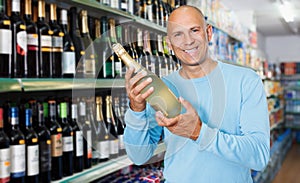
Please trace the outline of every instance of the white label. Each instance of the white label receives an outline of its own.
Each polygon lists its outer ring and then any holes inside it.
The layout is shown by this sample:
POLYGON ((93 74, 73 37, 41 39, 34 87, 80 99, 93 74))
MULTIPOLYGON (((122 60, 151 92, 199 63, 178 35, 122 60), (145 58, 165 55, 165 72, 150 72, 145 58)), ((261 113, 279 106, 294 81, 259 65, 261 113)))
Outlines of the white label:
POLYGON ((100 141, 97 145, 97 150, 100 154, 99 158, 102 159, 109 158, 110 150, 109 145, 109 141, 107 140, 103 141, 100 141))
POLYGON ((27 34, 27 45, 38 46, 38 35, 36 34, 27 34))
POLYGON ((11 54, 12 52, 12 34, 11 30, 1 29, 0 30, 0 54, 11 54))
POLYGON ((48 35, 42 35, 41 38, 41 47, 52 47, 52 37, 48 35))
POLYGON ((27 52, 27 35, 26 31, 21 31, 17 33, 17 45, 21 48, 26 52, 27 52))
POLYGON ((73 52, 63 52, 62 55, 62 72, 63 74, 72 73, 74 74, 75 72, 75 64, 76 66, 75 59, 75 53, 73 52))
POLYGON ((12 145, 10 146, 11 152, 11 176, 15 178, 16 178, 20 177, 25 176, 25 168, 26 170, 25 161, 25 144, 21 145, 12 145))
POLYGON ((94 76, 95 74, 95 60, 93 59, 85 59, 85 70, 86 74, 90 74, 94 76))
POLYGON ((118 154, 119 150, 119 144, 118 139, 113 139, 115 140, 110 140, 110 154, 118 154))
POLYGON ((27 175, 30 176, 38 175, 39 173, 39 149, 38 145, 31 145, 33 146, 28 146, 27 149, 27 175))
POLYGON ((76 131, 76 156, 83 156, 83 139, 82 132, 80 131, 76 131))
POLYGON ((10 149, 8 148, 4 149, 0 149, 0 179, 7 178, 10 176, 10 149))
POLYGON ((61 48, 63 47, 63 38, 59 36, 52 36, 52 47, 56 47, 61 48))
POLYGON ((124 141, 123 138, 124 140, 123 135, 118 135, 119 145, 119 149, 122 149, 120 150, 125 149, 124 141))
POLYGON ((152 6, 153 5, 147 5, 147 10, 148 20, 152 22, 153 20, 152 6))
POLYGON ((127 10, 128 8, 128 6, 126 2, 122 2, 121 5, 121 9, 127 10))
POLYGON ((63 152, 68 152, 73 151, 73 137, 71 136, 66 136, 68 137, 63 137, 63 152))
POLYGON ((114 8, 119 8, 119 1, 117 0, 111 0, 111 7, 114 8))

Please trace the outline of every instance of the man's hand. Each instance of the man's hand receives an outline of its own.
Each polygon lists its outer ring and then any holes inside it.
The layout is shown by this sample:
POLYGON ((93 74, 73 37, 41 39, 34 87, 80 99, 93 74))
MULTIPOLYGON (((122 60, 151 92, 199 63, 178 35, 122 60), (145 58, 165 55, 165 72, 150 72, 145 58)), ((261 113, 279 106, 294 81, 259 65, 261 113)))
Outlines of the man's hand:
POLYGON ((142 78, 146 76, 146 72, 142 71, 133 76, 134 72, 134 68, 129 68, 126 73, 125 76, 125 85, 127 94, 130 101, 130 108, 134 111, 138 112, 143 111, 146 107, 146 98, 153 93, 154 89, 153 87, 150 87, 146 92, 142 94, 141 91, 148 85, 152 82, 152 79, 150 77, 147 79, 146 79, 140 83, 138 83, 142 78))
POLYGON ((156 120, 158 123, 158 125, 162 126, 167 127, 169 131, 170 131, 174 134, 192 139, 192 140, 196 140, 198 138, 202 124, 201 120, 196 111, 189 102, 180 97, 179 99, 181 103, 186 109, 186 113, 182 114, 179 115, 173 118, 168 118, 163 115, 160 111, 156 113, 156 120))

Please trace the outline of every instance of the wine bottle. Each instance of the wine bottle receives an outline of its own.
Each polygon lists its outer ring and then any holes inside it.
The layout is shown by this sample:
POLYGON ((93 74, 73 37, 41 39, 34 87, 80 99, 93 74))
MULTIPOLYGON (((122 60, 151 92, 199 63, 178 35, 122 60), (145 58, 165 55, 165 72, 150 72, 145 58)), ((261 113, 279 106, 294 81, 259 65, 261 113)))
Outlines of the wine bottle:
POLYGON ((6 0, 0 0, 0 61, 1 59, 0 66, 0 77, 12 77, 11 72, 11 64, 12 64, 11 60, 12 48, 12 38, 11 23, 9 18, 6 13, 6 0))
POLYGON ((67 118, 67 104, 66 102, 62 102, 61 104, 60 102, 60 111, 61 121, 63 146, 63 174, 64 176, 68 176, 73 174, 73 131, 71 126, 67 118))
POLYGON ((119 97, 114 97, 113 100, 114 106, 112 112, 113 115, 116 123, 117 129, 117 133, 119 141, 119 155, 123 155, 127 152, 125 152, 125 147, 123 138, 124 130, 125 126, 122 120, 122 118, 120 108, 119 97))
POLYGON ((99 128, 98 135, 98 139, 97 150, 99 154, 99 162, 103 162, 108 160, 110 152, 109 151, 109 133, 104 120, 103 113, 103 107, 102 109, 103 104, 102 97, 98 96, 100 97, 96 97, 96 118, 99 128))
POLYGON ((26 78, 27 74, 27 41, 26 26, 24 21, 20 16, 20 0, 12 0, 12 10, 10 20, 11 20, 12 40, 12 63, 11 67, 12 71, 12 77, 20 78, 25 76, 26 78))
POLYGON ((115 44, 114 46, 113 44, 113 49, 116 53, 123 61, 127 67, 131 67, 135 68, 135 73, 140 72, 142 71, 147 73, 147 75, 142 79, 138 82, 141 82, 148 78, 152 78, 152 82, 146 87, 142 90, 142 93, 146 91, 151 87, 154 87, 154 92, 146 99, 149 104, 157 111, 161 111, 166 117, 171 118, 172 118, 180 114, 182 108, 180 103, 176 97, 162 80, 156 75, 143 67, 139 64, 133 60, 123 47, 119 44, 115 44))
POLYGON ((51 179, 53 180, 57 180, 62 178, 63 174, 62 153, 62 147, 63 143, 62 136, 62 129, 58 122, 57 123, 56 112, 56 101, 54 100, 50 100, 48 101, 49 111, 49 120, 46 124, 47 126, 50 131, 51 137, 51 159, 52 163, 51 172, 51 179))
MULTIPOLYGON (((107 73, 106 78, 114 78, 115 76, 115 62, 119 62, 117 55, 114 53, 109 52, 111 56, 105 61, 105 65, 107 73)), ((111 44, 113 44, 117 42, 116 31, 115 19, 113 18, 109 18, 108 20, 110 36, 111 44)), ((110 49, 111 51, 111 46, 110 49)))
POLYGON ((0 108, 0 170, 1 168, 0 175, 0 182, 3 183, 8 183, 10 180, 10 163, 11 165, 10 156, 10 140, 3 128, 4 127, 3 120, 3 112, 4 112, 3 108, 0 108))
POLYGON ((73 139, 74 153, 73 160, 74 164, 73 168, 75 173, 77 172, 81 172, 83 169, 83 139, 82 132, 79 127, 78 124, 78 111, 77 104, 74 104, 74 102, 71 106, 71 111, 72 119, 71 123, 73 132, 73 139))
POLYGON ((36 107, 37 113, 37 121, 33 121, 32 123, 34 124, 36 123, 37 125, 33 127, 38 136, 39 154, 39 182, 42 183, 50 183, 51 181, 51 140, 50 133, 49 129, 45 126, 45 122, 44 117, 45 113, 47 113, 48 108, 44 108, 44 103, 37 103, 36 107))
POLYGON ((24 133, 26 141, 25 140, 26 148, 26 182, 34 183, 38 183, 39 181, 39 147, 38 136, 34 129, 32 127, 32 113, 31 109, 26 109, 25 113, 25 118, 26 128, 24 133))
POLYGON ((80 14, 81 18, 81 35, 85 50, 84 59, 84 77, 87 78, 95 78, 95 69, 96 71, 95 64, 96 66, 95 59, 95 52, 93 43, 89 33, 88 25, 87 12, 86 10, 81 10, 80 14))
POLYGON ((27 40, 27 64, 26 64, 28 68, 27 73, 27 77, 30 78, 38 78, 39 76, 38 47, 38 32, 37 25, 33 22, 32 17, 32 5, 31 0, 25 0, 25 12, 23 18, 25 22, 26 26, 27 40))
POLYGON ((113 158, 117 158, 119 153, 119 144, 117 130, 116 128, 114 119, 112 115, 112 111, 111 96, 107 95, 106 98, 106 120, 107 128, 109 132, 109 136, 110 156, 108 157, 113 158))
POLYGON ((160 57, 158 57, 157 46, 157 39, 156 34, 152 32, 150 34, 148 31, 148 44, 150 48, 151 51, 149 57, 150 63, 152 70, 152 72, 159 76, 160 76, 161 62, 160 57))
POLYGON ((160 34, 158 34, 157 37, 158 54, 160 60, 161 66, 159 76, 161 78, 169 74, 168 60, 165 56, 163 48, 162 39, 162 35, 160 34))
POLYGON ((45 1, 43 0, 38 0, 38 19, 37 23, 38 31, 39 53, 40 76, 40 77, 44 78, 48 78, 51 76, 50 71, 52 67, 52 38, 53 32, 45 21, 45 1))
POLYGON ((56 4, 52 3, 50 5, 50 20, 49 24, 50 28, 53 32, 52 37, 52 61, 50 67, 50 77, 57 78, 61 77, 62 75, 62 65, 61 61, 63 49, 63 40, 64 34, 61 29, 62 28, 58 25, 57 18, 57 8, 56 4))
POLYGON ((76 67, 76 78, 80 78, 84 77, 84 73, 83 56, 85 53, 84 43, 83 42, 80 33, 80 31, 78 23, 77 8, 75 7, 71 7, 70 10, 70 34, 71 38, 73 41, 75 49, 76 67))
POLYGON ((63 9, 61 10, 60 11, 60 25, 64 34, 63 41, 63 51, 61 61, 62 73, 62 77, 67 78, 73 78, 75 75, 76 62, 75 53, 75 48, 72 40, 69 34, 68 29, 68 23, 67 10, 63 9))
POLYGON ((10 110, 11 129, 9 134, 10 140, 10 147, 11 163, 10 178, 10 182, 14 183, 15 182, 21 183, 25 183, 26 166, 25 165, 25 139, 24 135, 19 128, 19 123, 18 108, 13 106, 10 110))
POLYGON ((82 98, 79 103, 79 118, 83 135, 83 152, 84 168, 87 169, 91 167, 92 153, 92 141, 91 132, 90 121, 87 120, 86 113, 86 103, 84 98, 82 98))

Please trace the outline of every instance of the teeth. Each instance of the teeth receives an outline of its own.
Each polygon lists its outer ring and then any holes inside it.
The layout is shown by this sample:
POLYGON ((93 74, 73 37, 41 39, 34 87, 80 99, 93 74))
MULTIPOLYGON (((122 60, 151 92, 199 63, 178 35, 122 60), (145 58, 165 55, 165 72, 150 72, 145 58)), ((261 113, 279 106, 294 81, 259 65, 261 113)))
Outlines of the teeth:
POLYGON ((196 51, 197 48, 192 48, 194 49, 185 50, 185 52, 190 53, 196 51))

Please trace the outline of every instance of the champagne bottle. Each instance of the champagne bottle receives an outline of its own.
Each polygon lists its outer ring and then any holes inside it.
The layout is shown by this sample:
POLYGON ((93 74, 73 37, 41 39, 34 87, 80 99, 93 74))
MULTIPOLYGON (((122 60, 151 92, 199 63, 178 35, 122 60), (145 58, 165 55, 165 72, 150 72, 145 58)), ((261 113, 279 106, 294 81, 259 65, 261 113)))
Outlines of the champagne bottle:
POLYGON ((103 115, 103 107, 102 109, 103 104, 102 97, 100 96, 98 97, 96 97, 96 119, 99 127, 98 138, 97 150, 99 154, 99 162, 103 162, 108 160, 109 158, 109 134, 108 130, 106 127, 103 115))
POLYGON ((27 51, 28 49, 27 56, 27 64, 28 68, 27 73, 27 77, 32 78, 38 78, 39 76, 39 72, 38 53, 38 32, 37 25, 33 22, 32 17, 32 5, 31 0, 25 0, 25 12, 23 18, 25 20, 27 37, 27 51))
POLYGON ((117 158, 119 153, 119 145, 117 131, 115 124, 115 123, 114 119, 112 115, 112 111, 111 96, 107 95, 106 98, 106 120, 107 128, 109 132, 109 138, 110 154, 110 158, 117 158))
POLYGON ((84 77, 84 69, 83 60, 82 58, 85 53, 84 43, 83 42, 81 37, 78 23, 77 8, 75 7, 71 7, 70 10, 70 31, 69 31, 71 38, 73 41, 75 49, 76 67, 76 78, 80 78, 84 77))
POLYGON ((154 92, 146 99, 149 104, 157 111, 161 111, 166 117, 171 118, 172 118, 180 114, 182 108, 180 103, 176 97, 162 80, 156 75, 143 67, 132 59, 130 56, 120 44, 115 44, 114 46, 113 44, 113 49, 116 53, 123 61, 127 67, 131 67, 135 68, 135 73, 140 72, 142 71, 147 73, 147 76, 140 80, 140 82, 143 81, 148 78, 152 78, 152 82, 146 87, 142 90, 142 93, 146 91, 151 87, 154 87, 154 92))
POLYGON ((9 182, 10 180, 10 166, 11 162, 10 161, 10 142, 9 138, 5 132, 3 128, 4 127, 3 122, 3 108, 0 108, 0 169, 1 167, 0 176, 0 182, 5 183, 9 182))
POLYGON ((11 67, 12 61, 11 63, 12 45, 12 38, 11 23, 9 18, 6 13, 6 0, 0 0, 0 61, 1 59, 0 66, 0 77, 11 77, 11 67))
POLYGON ((52 31, 53 31, 52 38, 52 61, 50 65, 50 77, 57 78, 61 77, 62 75, 62 65, 61 61, 63 49, 63 40, 64 34, 61 29, 62 28, 58 25, 57 18, 57 8, 56 4, 52 3, 50 5, 50 20, 49 25, 52 31))
POLYGON ((12 10, 10 20, 11 20, 12 40, 12 63, 11 67, 12 71, 12 76, 18 78, 22 77, 27 76, 27 41, 26 26, 24 21, 20 16, 20 0, 12 0, 12 10))
POLYGON ((10 110, 11 129, 9 134, 10 140, 10 147, 11 163, 10 178, 10 182, 14 183, 15 182, 21 183, 25 183, 26 166, 25 165, 25 139, 24 135, 19 128, 19 123, 18 108, 13 106, 10 110))
POLYGON ((74 104, 74 102, 71 106, 71 111, 72 119, 71 123, 73 132, 73 138, 74 154, 73 158, 74 166, 74 172, 81 172, 83 169, 83 139, 82 132, 79 128, 77 118, 78 120, 78 111, 77 104, 74 104))
POLYGON ((162 39, 162 35, 160 34, 158 34, 157 37, 158 54, 160 61, 161 59, 161 64, 160 73, 159 75, 161 78, 169 74, 168 60, 165 56, 163 48, 162 39))
POLYGON ((50 183, 51 181, 51 138, 49 129, 45 126, 45 115, 49 116, 48 115, 48 104, 46 103, 37 103, 37 122, 32 121, 34 122, 32 124, 37 123, 37 126, 34 126, 34 129, 38 136, 39 150, 39 182, 42 183, 50 183))
POLYGON ((56 116, 56 101, 54 100, 50 100, 48 101, 49 109, 49 120, 46 125, 50 131, 51 137, 51 159, 52 163, 51 172, 51 179, 53 180, 57 180, 62 178, 63 174, 62 153, 62 146, 63 142, 62 137, 62 129, 60 125, 58 124, 56 116))
POLYGON ((150 34, 148 31, 148 48, 149 46, 151 51, 149 57, 150 63, 152 70, 152 72, 159 76, 160 76, 161 62, 160 58, 158 56, 157 45, 157 41, 156 34, 152 32, 150 34))
POLYGON ((38 183, 39 181, 39 147, 38 136, 34 129, 32 127, 32 113, 31 109, 26 109, 25 113, 25 118, 26 128, 24 133, 26 141, 25 140, 26 148, 26 182, 34 183, 38 183))
POLYGON ((113 115, 116 123, 117 129, 117 133, 119 141, 119 155, 123 155, 127 152, 125 152, 125 147, 123 138, 124 130, 125 126, 122 120, 122 118, 120 108, 119 97, 114 97, 113 100, 114 106, 112 112, 113 115))
POLYGON ((52 38, 53 32, 45 21, 45 1, 43 0, 38 0, 38 18, 37 25, 38 29, 39 55, 40 75, 40 77, 44 78, 48 78, 52 75, 49 73, 53 71, 51 71, 52 65, 52 38))
POLYGON ((76 62, 75 53, 75 48, 72 40, 69 34, 68 29, 68 23, 67 10, 63 9, 60 12, 60 25, 64 34, 63 41, 63 51, 61 60, 62 68, 62 76, 65 78, 73 78, 75 75, 76 62))
POLYGON ((62 102, 61 104, 60 102, 60 110, 61 122, 62 132, 63 138, 62 136, 63 144, 63 174, 64 176, 68 176, 73 174, 73 131, 71 126, 67 118, 67 104, 66 102, 62 102))
POLYGON ((93 43, 89 33, 88 25, 87 12, 86 10, 81 10, 80 14, 81 18, 81 34, 84 45, 85 50, 84 59, 84 77, 87 78, 95 78, 95 69, 96 71, 95 64, 96 66, 95 59, 95 52, 93 43))

